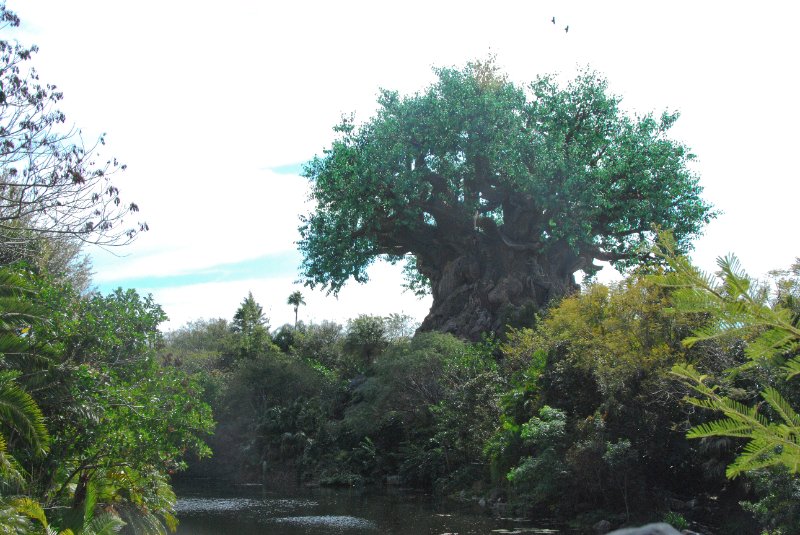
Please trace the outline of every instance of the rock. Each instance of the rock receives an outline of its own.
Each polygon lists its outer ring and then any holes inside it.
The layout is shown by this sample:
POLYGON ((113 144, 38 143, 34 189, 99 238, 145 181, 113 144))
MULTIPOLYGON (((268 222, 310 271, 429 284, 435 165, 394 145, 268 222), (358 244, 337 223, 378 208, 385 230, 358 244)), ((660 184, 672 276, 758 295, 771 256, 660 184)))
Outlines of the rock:
POLYGON ((667 508, 673 511, 683 511, 695 509, 698 505, 699 501, 697 497, 695 497, 685 501, 683 500, 670 497, 671 498, 666 498, 664 502, 667 508))
POLYGON ((640 527, 619 529, 607 534, 609 535, 681 535, 681 533, 667 523, 653 523, 640 527))
POLYGON ((666 500, 666 504, 669 509, 673 511, 683 511, 691 508, 690 504, 681 500, 673 498, 669 498, 666 500))
POLYGON ((493 502, 495 502, 499 501, 505 497, 505 493, 500 489, 496 488, 492 488, 489 495, 489 500, 493 502))
POLYGON ((605 534, 610 532, 612 526, 610 522, 606 520, 601 520, 593 525, 593 528, 597 534, 605 534))
POLYGON ((493 504, 492 508, 496 515, 501 516, 508 514, 508 503, 498 501, 493 504))

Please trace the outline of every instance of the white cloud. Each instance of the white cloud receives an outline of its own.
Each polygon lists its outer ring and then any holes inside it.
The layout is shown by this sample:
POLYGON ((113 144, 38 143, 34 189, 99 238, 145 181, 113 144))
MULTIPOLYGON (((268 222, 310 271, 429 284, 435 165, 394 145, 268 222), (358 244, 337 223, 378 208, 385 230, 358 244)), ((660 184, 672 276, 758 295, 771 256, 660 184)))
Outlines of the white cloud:
POLYGON ((295 250, 294 242, 299 238, 298 228, 300 215, 308 211, 308 185, 306 180, 296 176, 276 174, 265 170, 235 173, 216 184, 197 184, 191 192, 171 194, 165 198, 151 197, 156 206, 155 219, 147 218, 152 231, 142 234, 134 244, 121 251, 94 251, 98 282, 189 273, 222 264, 227 264, 295 250), (122 251, 124 257, 113 256, 122 251))

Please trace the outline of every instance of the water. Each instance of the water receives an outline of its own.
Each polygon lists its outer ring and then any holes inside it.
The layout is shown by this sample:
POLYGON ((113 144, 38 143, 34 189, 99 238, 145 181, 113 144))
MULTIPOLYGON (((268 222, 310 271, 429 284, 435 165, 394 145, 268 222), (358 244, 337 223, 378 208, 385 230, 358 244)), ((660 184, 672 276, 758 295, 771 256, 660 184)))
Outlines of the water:
POLYGON ((292 485, 249 486, 207 482, 180 486, 176 489, 179 497, 177 508, 180 522, 177 535, 253 535, 258 534, 299 535, 385 534, 389 535, 554 534, 560 531, 539 527, 519 519, 498 519, 481 511, 479 507, 433 500, 430 496, 400 492, 389 492, 382 489, 337 489, 305 488, 292 485))

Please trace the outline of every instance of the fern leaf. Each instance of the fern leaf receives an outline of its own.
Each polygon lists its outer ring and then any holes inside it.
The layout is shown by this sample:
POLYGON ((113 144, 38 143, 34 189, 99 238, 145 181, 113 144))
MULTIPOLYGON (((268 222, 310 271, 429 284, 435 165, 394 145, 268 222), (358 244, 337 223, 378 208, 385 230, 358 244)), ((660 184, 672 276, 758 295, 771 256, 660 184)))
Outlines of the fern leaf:
POLYGON ((776 462, 775 457, 768 457, 759 461, 753 460, 749 460, 746 462, 740 462, 742 457, 737 457, 734 462, 729 465, 726 469, 726 477, 733 479, 744 473, 770 467, 775 466, 776 462))
POLYGON ((787 374, 786 379, 791 379, 800 373, 800 356, 793 358, 786 362, 783 368, 787 374))
POLYGON ((773 328, 763 333, 747 345, 745 353, 749 359, 754 360, 765 358, 773 359, 786 350, 789 345, 795 340, 794 336, 782 329, 773 328))
POLYGON ((687 438, 705 438, 715 436, 723 436, 747 438, 752 438, 753 434, 753 427, 749 423, 736 420, 732 418, 725 418, 700 424, 691 428, 687 433, 687 438))
POLYGON ((777 390, 769 386, 765 391, 761 393, 762 398, 768 403, 790 428, 792 428, 795 434, 798 432, 798 427, 800 427, 800 416, 780 394, 777 390))

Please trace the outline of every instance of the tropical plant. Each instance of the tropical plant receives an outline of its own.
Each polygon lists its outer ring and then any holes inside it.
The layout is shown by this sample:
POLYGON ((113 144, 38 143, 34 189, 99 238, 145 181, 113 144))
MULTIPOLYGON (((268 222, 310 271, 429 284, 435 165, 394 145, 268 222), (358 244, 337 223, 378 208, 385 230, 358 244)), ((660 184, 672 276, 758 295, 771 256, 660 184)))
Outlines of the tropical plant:
POLYGON ((28 511, 41 507, 35 500, 21 496, 9 497, 3 495, 4 491, 25 492, 29 480, 26 471, 9 447, 22 452, 26 459, 40 458, 47 453, 50 445, 50 437, 45 425, 44 415, 34 399, 17 381, 20 372, 12 367, 14 362, 29 360, 32 344, 29 334, 31 324, 38 319, 37 310, 30 302, 31 290, 25 278, 17 271, 2 266, 0 270, 0 533, 22 533, 28 522, 28 511))
POLYGON ((51 523, 77 531, 87 525, 86 504, 95 495, 97 512, 112 505, 117 517, 128 511, 125 521, 132 526, 132 518, 152 518, 159 524, 172 524, 174 502, 164 498, 158 479, 185 467, 184 454, 194 453, 202 457, 210 452, 202 440, 213 426, 209 407, 202 402, 202 391, 196 379, 173 367, 161 367, 155 354, 161 340, 157 326, 166 316, 150 297, 141 298, 134 290, 118 290, 106 296, 95 294, 88 298, 75 295, 71 289, 36 278, 37 290, 32 298, 46 321, 35 322, 25 336, 39 346, 38 353, 47 355, 50 366, 24 376, 26 382, 37 386, 37 399, 48 421, 52 436, 49 455, 34 463, 35 483, 42 503, 48 506, 67 504, 66 508, 56 507, 51 523))
POLYGON ((682 428, 689 415, 689 408, 677 402, 685 391, 668 374, 674 363, 683 361, 690 352, 680 342, 698 323, 695 317, 676 317, 666 311, 670 304, 670 293, 640 273, 612 285, 594 284, 552 306, 537 321, 535 329, 512 329, 500 349, 502 357, 498 363, 507 385, 500 396, 501 411, 500 426, 485 448, 497 484, 509 481, 512 499, 539 508, 551 508, 571 517, 581 512, 578 504, 589 504, 627 514, 653 507, 661 493, 702 491, 720 481, 696 477, 702 457, 691 452, 682 428), (555 425, 548 422, 563 422, 563 433, 554 436, 555 425), (545 444, 540 437, 559 438, 545 444), (557 412, 539 413, 546 406, 557 412))
POLYGON ((296 291, 289 295, 287 300, 287 304, 294 306, 295 320, 295 328, 297 327, 298 315, 298 311, 300 306, 306 304, 303 297, 302 293, 300 291, 296 291))
MULTIPOLYGON (((692 265, 688 259, 677 254, 669 235, 662 235, 659 252, 667 261, 672 271, 659 279, 661 284, 673 288, 675 310, 683 313, 702 314, 707 317, 706 325, 684 340, 685 345, 690 346, 702 342, 736 338, 746 341, 745 353, 750 361, 730 371, 734 375, 758 366, 774 367, 781 366, 787 380, 800 373, 800 329, 798 312, 786 304, 793 300, 776 299, 764 285, 760 285, 743 271, 737 258, 731 255, 717 259, 719 271, 716 275, 706 274, 692 265)), ((721 393, 719 385, 708 384, 710 378, 690 364, 676 364, 672 372, 694 390, 695 396, 687 396, 685 400, 696 406, 723 414, 723 418, 695 426, 687 434, 688 438, 725 437, 739 437, 747 440, 744 449, 728 467, 726 473, 731 478, 766 467, 780 465, 794 473, 800 472, 800 416, 776 387, 769 386, 760 393, 763 403, 749 406, 721 393)), ((800 274, 800 260, 793 273, 800 274)))

